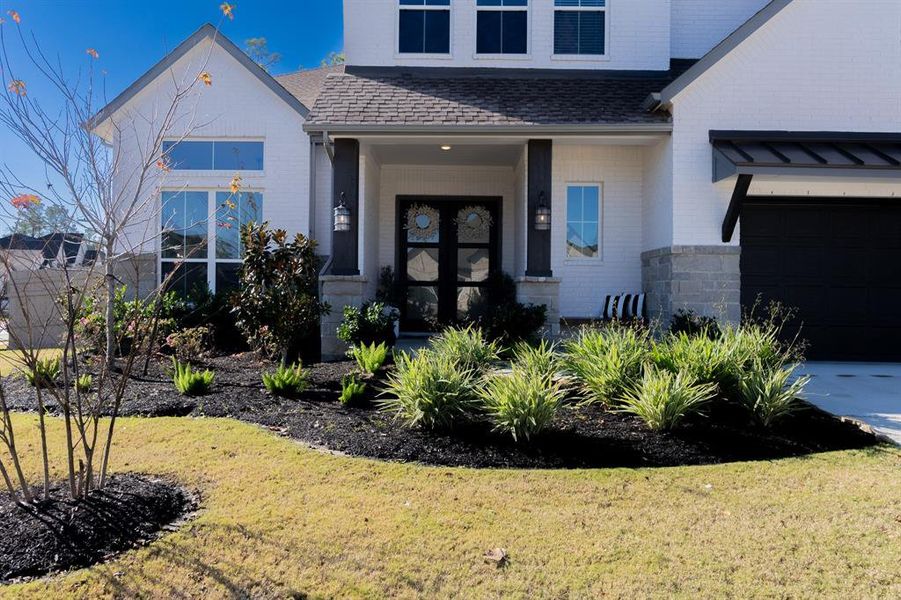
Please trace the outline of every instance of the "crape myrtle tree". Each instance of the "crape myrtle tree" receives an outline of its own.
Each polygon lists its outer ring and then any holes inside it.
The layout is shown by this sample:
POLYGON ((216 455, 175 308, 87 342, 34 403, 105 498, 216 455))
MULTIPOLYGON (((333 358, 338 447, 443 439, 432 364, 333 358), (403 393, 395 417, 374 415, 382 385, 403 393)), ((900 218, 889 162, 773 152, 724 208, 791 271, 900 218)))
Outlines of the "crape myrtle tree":
MULTIPOLYGON (((137 300, 152 309, 116 311, 117 293, 137 263, 135 257, 156 247, 161 225, 160 191, 170 170, 163 140, 179 142, 204 126, 196 117, 196 101, 213 83, 214 75, 207 70, 215 39, 190 64, 162 73, 165 86, 149 110, 134 112, 122 109, 108 115, 97 109, 107 104, 98 70, 99 53, 95 48, 80 49, 78 61, 46 54, 36 34, 24 31, 23 16, 9 9, 0 23, 0 121, 40 162, 47 177, 39 185, 0 164, 0 206, 6 221, 19 228, 38 205, 55 214, 54 227, 62 233, 82 231, 97 249, 97 260, 79 266, 65 259, 65 253, 31 266, 13 259, 11 251, 0 255, 0 268, 10 305, 17 305, 18 323, 10 323, 8 313, 2 317, 22 371, 32 374, 38 409, 44 498, 51 483, 45 423, 49 406, 61 415, 65 426, 68 491, 77 500, 106 483, 116 419, 138 354, 146 349, 168 280, 143 291, 137 300), (88 343, 84 329, 92 325, 100 328, 99 343, 88 343), (58 363, 53 354, 36 350, 51 343, 62 349, 58 363), (39 296, 52 299, 51 305, 34 301, 39 296), (95 134, 102 124, 104 137, 95 134), (128 335, 129 345, 118 343, 128 335)), ((7 395, 0 382, 0 473, 11 496, 27 504, 37 499, 24 474, 7 395)), ((221 4, 222 18, 233 19, 233 5, 221 4)), ((237 173, 231 183, 232 193, 238 193, 240 178, 237 173)))

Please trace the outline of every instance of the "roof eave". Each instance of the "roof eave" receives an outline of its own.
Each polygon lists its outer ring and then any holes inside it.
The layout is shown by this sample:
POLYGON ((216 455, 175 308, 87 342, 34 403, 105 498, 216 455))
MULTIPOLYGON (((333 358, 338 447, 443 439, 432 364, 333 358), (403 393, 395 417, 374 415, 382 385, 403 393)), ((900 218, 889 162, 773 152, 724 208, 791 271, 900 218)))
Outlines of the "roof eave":
POLYGON ((339 134, 343 136, 380 134, 389 135, 484 135, 515 134, 527 136, 573 135, 577 136, 604 135, 630 135, 667 134, 672 133, 672 124, 668 122, 654 123, 575 124, 521 124, 501 125, 479 124, 350 124, 306 123, 303 127, 307 133, 327 133, 331 135, 339 134))
POLYGON ((671 108, 672 101, 676 96, 738 46, 762 27, 792 2, 792 0, 773 0, 706 54, 701 59, 663 89, 660 93, 660 105, 667 108, 671 108))

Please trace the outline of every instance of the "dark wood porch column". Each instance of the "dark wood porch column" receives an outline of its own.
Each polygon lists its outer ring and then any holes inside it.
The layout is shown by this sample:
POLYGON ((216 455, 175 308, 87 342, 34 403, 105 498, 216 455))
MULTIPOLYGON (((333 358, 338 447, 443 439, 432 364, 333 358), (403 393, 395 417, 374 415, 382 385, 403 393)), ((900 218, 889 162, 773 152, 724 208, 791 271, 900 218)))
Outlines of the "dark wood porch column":
POLYGON ((351 227, 349 231, 335 231, 332 227, 332 265, 329 273, 336 275, 359 275, 358 246, 360 223, 359 200, 359 143, 357 139, 335 139, 334 144, 333 173, 333 209, 341 203, 343 193, 343 200, 350 213, 351 227))
POLYGON ((528 144, 527 207, 527 251, 526 276, 537 277, 551 277, 551 230, 536 230, 534 226, 536 209, 542 202, 550 209, 552 205, 552 140, 529 140, 528 144))

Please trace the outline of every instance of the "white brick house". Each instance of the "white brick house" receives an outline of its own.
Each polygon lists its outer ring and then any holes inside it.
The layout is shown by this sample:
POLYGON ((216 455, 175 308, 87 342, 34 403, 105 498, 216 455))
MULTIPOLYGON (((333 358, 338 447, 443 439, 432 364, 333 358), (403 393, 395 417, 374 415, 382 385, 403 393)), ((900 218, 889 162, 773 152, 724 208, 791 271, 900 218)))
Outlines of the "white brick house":
MULTIPOLYGON (((197 195, 160 198, 189 213, 191 204, 211 206, 238 166, 246 186, 262 197, 261 216, 272 224, 315 237, 326 260, 321 289, 335 310, 323 323, 323 353, 336 355, 334 330, 342 302, 360 303, 375 294, 380 269, 390 265, 408 293, 403 326, 421 328, 423 312, 454 318, 489 272, 505 271, 516 279, 521 300, 548 303, 551 330, 563 319, 597 318, 607 294, 647 292, 649 316, 665 318, 685 307, 733 320, 759 296, 797 306, 815 356, 896 359, 901 322, 901 207, 894 197, 901 192, 901 4, 894 0, 449 0, 344 0, 346 66, 269 77, 220 36, 211 46, 212 27, 205 26, 103 110, 97 129, 127 161, 135 143, 104 128, 103 118, 151 115, 168 88, 164 72, 183 77, 204 60, 216 83, 198 95, 194 111, 201 127, 173 153, 192 169, 173 169, 165 185, 197 195), (342 203, 350 210, 350 231, 334 231, 333 208, 342 203), (239 149, 252 165, 214 158, 239 149), (536 212, 550 209, 550 229, 536 227, 536 212)), ((241 259, 234 251, 226 258, 209 256, 192 275, 215 289, 241 259)), ((157 242, 157 273, 168 263, 157 242)), ((212 243, 218 232, 211 221, 204 233, 212 243)))

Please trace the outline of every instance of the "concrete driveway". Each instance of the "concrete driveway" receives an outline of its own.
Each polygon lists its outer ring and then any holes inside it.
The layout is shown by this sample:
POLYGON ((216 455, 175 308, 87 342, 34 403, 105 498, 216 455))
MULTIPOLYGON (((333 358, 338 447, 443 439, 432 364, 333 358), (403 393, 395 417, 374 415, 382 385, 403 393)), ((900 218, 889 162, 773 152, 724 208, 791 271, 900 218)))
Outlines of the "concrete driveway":
POLYGON ((868 424, 877 432, 901 444, 901 364, 893 363, 808 362, 798 371, 812 376, 805 393, 806 399, 824 410, 840 416, 850 417, 868 424))

